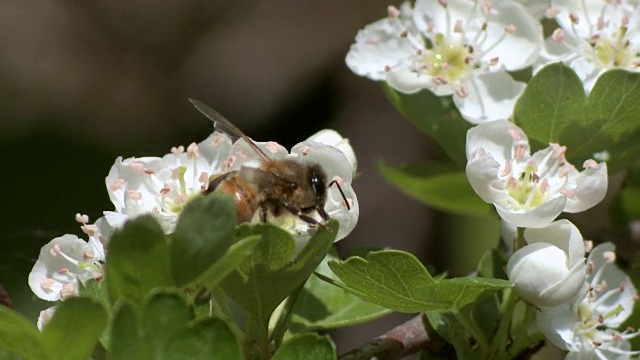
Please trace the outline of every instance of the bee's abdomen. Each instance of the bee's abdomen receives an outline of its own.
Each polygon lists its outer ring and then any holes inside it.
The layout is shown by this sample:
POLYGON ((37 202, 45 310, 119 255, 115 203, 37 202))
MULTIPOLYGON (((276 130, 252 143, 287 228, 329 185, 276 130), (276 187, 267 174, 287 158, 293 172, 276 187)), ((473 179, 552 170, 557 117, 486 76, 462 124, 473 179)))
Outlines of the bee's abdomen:
POLYGON ((238 221, 239 223, 251 221, 258 207, 255 192, 253 191, 251 186, 234 171, 211 179, 206 193, 215 192, 222 192, 232 195, 236 204, 238 221))

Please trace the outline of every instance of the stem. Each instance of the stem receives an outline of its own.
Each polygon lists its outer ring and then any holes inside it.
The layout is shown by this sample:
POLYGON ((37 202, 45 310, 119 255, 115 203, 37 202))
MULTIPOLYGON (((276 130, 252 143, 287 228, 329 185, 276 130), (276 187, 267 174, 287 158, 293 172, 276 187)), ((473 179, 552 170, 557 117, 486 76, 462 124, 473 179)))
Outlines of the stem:
POLYGON ((274 341, 277 348, 281 346, 284 335, 289 326, 293 314, 293 310, 296 301, 299 295, 304 287, 305 283, 303 283, 291 293, 287 299, 283 309, 280 315, 276 324, 273 332, 271 335, 270 340, 274 341))
POLYGON ((425 319, 424 314, 419 314, 406 322, 390 330, 384 334, 368 342, 345 354, 340 357, 341 360, 368 360, 372 358, 385 359, 399 359, 424 349, 431 349, 435 351, 444 346, 444 341, 437 337, 432 338, 425 327, 428 323, 425 319))
POLYGON ((482 332, 473 321, 471 321, 461 314, 459 310, 452 311, 452 313, 458 321, 477 342, 481 352, 481 358, 486 358, 489 350, 489 345, 487 340, 482 332))
POLYGON ((514 252, 518 250, 526 245, 526 242, 524 238, 524 232, 525 228, 518 227, 517 230, 517 236, 515 240, 514 241, 514 248, 513 250, 514 252))
POLYGON ((261 355, 261 360, 269 360, 271 357, 269 346, 270 341, 268 335, 268 326, 263 324, 258 324, 258 342, 259 348, 261 355))
POLYGON ((230 309, 228 302, 224 293, 218 288, 217 287, 214 291, 215 296, 217 304, 222 314, 229 319, 233 319, 233 315, 230 309))
POLYGON ((505 359, 515 359, 523 353, 530 348, 534 348, 534 351, 529 355, 531 355, 540 350, 538 347, 536 350, 535 346, 545 341, 545 336, 541 332, 537 331, 533 333, 528 335, 518 337, 519 341, 514 342, 511 347, 507 350, 506 354, 505 359))
POLYGON ((490 354, 498 354, 504 351, 509 335, 509 328, 515 307, 519 298, 518 297, 513 289, 508 288, 503 291, 503 297, 501 305, 500 314, 501 318, 493 340, 491 345, 490 354))

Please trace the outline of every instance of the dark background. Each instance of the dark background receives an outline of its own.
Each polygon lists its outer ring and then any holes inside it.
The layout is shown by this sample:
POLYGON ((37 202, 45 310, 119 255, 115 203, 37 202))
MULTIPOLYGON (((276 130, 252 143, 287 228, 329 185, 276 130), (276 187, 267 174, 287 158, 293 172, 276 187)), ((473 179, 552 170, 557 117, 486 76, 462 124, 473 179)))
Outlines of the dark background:
MULTIPOLYGON (((375 170, 375 160, 394 165, 428 158, 433 145, 390 106, 377 84, 350 73, 343 60, 359 28, 386 15, 387 2, 379 0, 320 1, 316 0, 229 1, 57 0, 0 0, 0 143, 2 207, 0 214, 0 283, 7 288, 17 310, 33 319, 48 303, 37 300, 27 286, 27 276, 42 246, 55 237, 68 233, 83 236, 73 216, 78 213, 88 214, 94 222, 106 210, 112 210, 103 181, 117 156, 162 156, 172 147, 202 141, 212 129, 211 123, 191 107, 186 98, 193 97, 205 101, 258 141, 274 140, 290 148, 323 127, 334 128, 350 139, 358 157, 360 174, 354 184, 360 204, 360 219, 356 230, 338 245, 343 253, 363 243, 415 252, 423 260, 443 267, 448 259, 436 250, 429 251, 430 241, 438 231, 437 218, 430 210, 393 189, 375 170)), ((338 332, 335 338, 341 353, 405 320, 406 316, 393 315, 365 326, 338 332)))

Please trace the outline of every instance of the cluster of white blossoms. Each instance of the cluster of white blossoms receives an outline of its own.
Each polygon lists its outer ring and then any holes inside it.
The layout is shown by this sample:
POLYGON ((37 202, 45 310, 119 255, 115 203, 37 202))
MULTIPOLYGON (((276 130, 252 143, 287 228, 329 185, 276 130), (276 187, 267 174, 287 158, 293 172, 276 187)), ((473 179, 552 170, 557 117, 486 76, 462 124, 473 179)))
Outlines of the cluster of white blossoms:
MULTIPOLYGON (((115 209, 111 211, 104 211, 104 215, 91 225, 87 215, 76 214, 76 220, 82 224, 81 229, 89 237, 88 241, 69 234, 54 239, 42 248, 40 255, 29 276, 29 285, 36 296, 49 301, 59 301, 78 294, 78 286, 90 279, 102 280, 104 265, 107 260, 108 242, 114 230, 121 228, 126 221, 140 215, 151 214, 157 219, 166 234, 170 234, 174 230, 181 211, 190 199, 200 195, 207 189, 210 177, 239 169, 244 166, 255 166, 260 157, 241 139, 234 142, 225 134, 216 131, 201 143, 172 148, 170 153, 162 157, 118 158, 106 177, 106 185, 109 197, 115 209)), ((331 218, 338 220, 340 226, 336 241, 348 235, 356 225, 359 214, 358 202, 351 184, 357 165, 354 152, 348 141, 333 130, 323 130, 295 146, 290 153, 276 142, 256 142, 257 146, 275 160, 288 159, 319 164, 325 171, 329 181, 335 180, 341 187, 332 186, 327 191, 328 195, 324 209, 331 218), (346 205, 340 189, 348 201, 346 205)), ((314 230, 308 223, 292 215, 268 220, 290 231, 298 243, 304 242, 314 230)), ((39 326, 52 316, 53 309, 47 309, 40 314, 39 326)), ((317 221, 323 222, 321 215, 310 213, 317 221)), ((252 221, 259 222, 258 214, 252 221)))
POLYGON ((562 61, 573 69, 583 82, 586 92, 590 90, 600 74, 609 69, 618 68, 633 71, 640 70, 640 12, 637 1, 625 0, 553 0, 549 1, 479 0, 416 0, 414 5, 406 1, 398 8, 389 5, 387 17, 368 25, 357 34, 355 42, 346 56, 346 63, 354 73, 376 81, 383 81, 399 92, 410 94, 426 89, 438 96, 452 96, 453 102, 466 120, 474 124, 508 118, 512 113, 515 102, 524 90, 525 84, 514 80, 508 73, 533 66, 535 71, 552 62, 562 61), (556 20, 559 26, 545 41, 539 19, 541 13, 556 20))
POLYGON ((525 84, 513 80, 509 72, 531 67, 535 71, 552 62, 562 61, 576 72, 588 93, 599 76, 607 69, 619 68, 634 72, 640 69, 640 14, 636 0, 546 0, 542 1, 486 0, 416 0, 413 4, 406 2, 399 7, 388 6, 387 17, 368 25, 359 32, 346 58, 346 64, 355 73, 375 81, 383 81, 398 92, 410 94, 425 90, 439 96, 450 96, 463 118, 476 126, 468 131, 466 141, 466 174, 473 189, 483 200, 494 205, 503 222, 504 238, 513 248, 507 267, 507 274, 519 296, 539 309, 538 326, 551 342, 569 351, 568 359, 599 359, 626 358, 637 353, 631 351, 627 339, 638 334, 635 330, 618 331, 617 327, 631 314, 637 291, 622 271, 615 267, 612 244, 597 246, 586 260, 591 244, 585 241, 577 227, 567 220, 554 221, 562 212, 573 213, 585 211, 602 201, 607 191, 608 181, 607 163, 588 159, 578 169, 565 158, 566 147, 554 143, 532 154, 526 134, 510 120, 517 100, 524 90, 525 84), (543 17, 556 19, 557 28, 545 41, 539 19, 543 17))
POLYGON ((598 163, 593 160, 585 161, 581 173, 564 158, 565 147, 552 143, 547 148, 530 155, 528 139, 522 130, 509 121, 499 120, 478 125, 467 132, 467 176, 472 187, 482 199, 494 205, 503 222, 503 236, 507 242, 515 242, 517 228, 523 228, 522 234, 524 246, 515 249, 508 260, 506 272, 519 296, 538 309, 537 324, 539 329, 552 343, 569 352, 566 359, 625 359, 640 352, 631 351, 628 339, 639 334, 635 329, 617 330, 630 315, 637 297, 637 292, 627 275, 615 266, 614 246, 610 243, 602 244, 591 250, 592 242, 584 240, 578 228, 568 220, 554 220, 562 212, 581 212, 594 206, 604 198, 608 182, 606 163, 598 163))

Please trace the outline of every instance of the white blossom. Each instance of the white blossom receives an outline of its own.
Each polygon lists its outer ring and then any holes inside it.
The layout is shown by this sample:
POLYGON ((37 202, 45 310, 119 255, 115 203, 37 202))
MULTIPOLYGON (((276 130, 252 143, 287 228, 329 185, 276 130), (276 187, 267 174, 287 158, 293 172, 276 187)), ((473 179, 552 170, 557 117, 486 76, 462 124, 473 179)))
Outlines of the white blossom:
POLYGON ((396 90, 408 94, 427 89, 439 96, 452 95, 455 104, 465 119, 474 124, 509 117, 517 98, 523 92, 524 84, 515 81, 505 72, 522 69, 532 64, 539 55, 543 40, 541 26, 525 9, 521 4, 506 0, 497 2, 456 0, 451 1, 417 0, 413 9, 405 2, 400 9, 389 7, 388 17, 368 25, 356 35, 356 40, 346 57, 346 64, 357 74, 378 81, 385 81, 396 90))
POLYGON ((604 197, 607 187, 607 163, 597 163, 593 160, 588 160, 583 163, 584 170, 579 172, 564 158, 566 148, 555 143, 531 155, 527 137, 520 128, 505 119, 478 125, 468 131, 466 143, 467 160, 466 173, 473 190, 485 201, 493 204, 501 218, 515 226, 522 227, 542 227, 550 223, 563 211, 572 213, 584 211, 600 202, 604 197))
POLYGON ((578 296, 570 302, 558 306, 541 308, 537 317, 537 326, 550 342, 563 349, 570 351, 565 359, 628 359, 633 355, 638 355, 640 352, 631 350, 629 339, 638 335, 637 330, 627 329, 620 331, 619 327, 628 319, 632 312, 637 296, 637 291, 628 276, 615 265, 615 246, 611 243, 605 243, 594 247, 588 259, 588 276, 585 283, 578 296))
POLYGON ((583 239, 578 229, 570 222, 566 220, 558 220, 543 228, 529 228, 524 230, 524 238, 527 244, 516 252, 509 258, 506 271, 510 281, 514 282, 514 287, 519 296, 535 306, 555 306, 566 302, 574 298, 584 283, 587 269, 584 261, 585 249, 583 239))
POLYGON ((102 280, 104 275, 105 250, 104 246, 108 241, 112 231, 105 218, 101 218, 92 225, 83 224, 82 228, 89 236, 90 240, 86 241, 70 234, 55 238, 41 248, 40 254, 29 275, 28 282, 31 289, 38 298, 50 301, 64 300, 69 297, 78 295, 78 285, 90 279, 102 280))
POLYGON ((587 92, 591 90, 597 79, 603 72, 609 69, 618 68, 630 71, 638 71, 640 64, 640 12, 636 4, 625 1, 583 0, 553 0, 550 13, 560 26, 545 42, 545 48, 538 62, 538 67, 554 61, 562 61, 569 65, 578 75, 582 81, 587 92))

